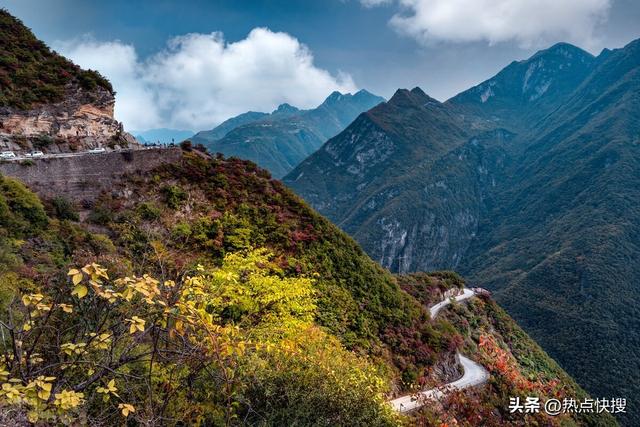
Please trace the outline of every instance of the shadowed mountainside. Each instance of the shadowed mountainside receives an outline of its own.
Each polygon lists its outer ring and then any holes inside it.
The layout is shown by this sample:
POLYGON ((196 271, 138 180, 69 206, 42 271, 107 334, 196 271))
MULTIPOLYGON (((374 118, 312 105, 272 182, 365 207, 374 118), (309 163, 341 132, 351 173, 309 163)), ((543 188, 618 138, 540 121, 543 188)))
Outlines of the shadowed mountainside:
POLYGON ((617 50, 605 50, 597 57, 568 44, 558 44, 523 61, 512 63, 494 77, 442 104, 428 97, 419 89, 398 91, 390 101, 369 111, 285 176, 285 183, 357 239, 372 257, 390 269, 401 272, 447 268, 455 268, 494 291, 499 302, 586 388, 596 395, 623 395, 637 402, 639 352, 637 313, 640 249, 637 244, 640 225, 636 212, 640 203, 640 40, 617 50))

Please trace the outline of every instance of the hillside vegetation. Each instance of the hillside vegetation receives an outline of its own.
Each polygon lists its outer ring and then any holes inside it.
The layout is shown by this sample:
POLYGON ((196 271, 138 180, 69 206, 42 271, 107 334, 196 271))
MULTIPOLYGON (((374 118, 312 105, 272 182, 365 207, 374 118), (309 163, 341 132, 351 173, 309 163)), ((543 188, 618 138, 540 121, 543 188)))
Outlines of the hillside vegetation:
MULTIPOLYGON (((180 163, 166 165, 146 174, 127 177, 91 206, 86 222, 77 223, 79 207, 59 199, 43 202, 16 181, 3 177, 0 210, 3 255, 0 278, 5 349, 3 394, 0 403, 3 420, 37 419, 80 420, 111 425, 124 417, 136 423, 154 422, 172 424, 182 421, 220 425, 398 425, 408 422, 435 425, 457 419, 463 425, 474 425, 474 418, 490 413, 497 424, 527 425, 525 420, 508 416, 508 394, 551 391, 560 396, 583 396, 581 389, 524 335, 502 311, 493 323, 511 334, 508 341, 491 326, 477 332, 468 323, 489 322, 496 307, 489 301, 475 303, 467 321, 444 319, 431 323, 426 306, 440 299, 444 290, 465 284, 459 276, 447 272, 395 278, 372 261, 349 238, 252 163, 186 153, 180 163), (430 384, 441 384, 458 374, 451 361, 457 348, 478 348, 481 333, 494 338, 506 354, 517 356, 516 350, 534 352, 537 356, 516 363, 516 371, 540 377, 535 389, 525 389, 513 378, 496 376, 497 385, 476 392, 473 410, 434 408, 412 420, 394 414, 384 399, 398 392, 430 384)), ((564 420, 587 425, 614 425, 610 417, 564 420)), ((558 425, 562 419, 538 418, 543 424, 558 425)))
MULTIPOLYGON (((283 181, 317 209, 354 237, 374 259, 393 271, 404 272, 454 268, 476 283, 493 291, 497 301, 590 393, 600 396, 626 396, 636 407, 640 377, 638 329, 639 234, 640 178, 640 41, 635 41, 620 49, 603 51, 598 57, 569 44, 557 44, 523 61, 513 62, 492 78, 442 103, 432 99, 418 88, 398 91, 389 101, 365 113, 286 176, 283 181)), ((630 411, 628 423, 638 425, 637 412, 630 411)))
POLYGON ((97 88, 101 88, 113 94, 112 85, 97 72, 92 70, 83 70, 67 59, 55 53, 41 41, 36 38, 23 24, 4 9, 0 9, 0 107, 14 107, 22 110, 26 110, 40 104, 55 103, 63 100, 66 94, 77 89, 85 90, 88 94, 97 88))

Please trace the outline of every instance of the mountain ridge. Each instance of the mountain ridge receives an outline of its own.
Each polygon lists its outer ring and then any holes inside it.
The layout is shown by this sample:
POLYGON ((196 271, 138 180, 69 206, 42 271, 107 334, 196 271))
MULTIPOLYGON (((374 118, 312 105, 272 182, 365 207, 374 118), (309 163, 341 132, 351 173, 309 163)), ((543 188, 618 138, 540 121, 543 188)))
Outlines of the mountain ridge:
POLYGON ((604 51, 597 57, 567 44, 558 44, 523 61, 511 63, 492 78, 442 103, 428 101, 420 91, 399 90, 390 101, 363 114, 377 121, 376 133, 363 121, 357 121, 327 143, 284 178, 285 183, 360 242, 368 253, 385 267, 402 272, 456 267, 475 282, 496 292, 496 296, 523 326, 591 392, 609 394, 622 390, 629 396, 636 390, 597 369, 613 357, 610 349, 616 347, 616 369, 628 378, 634 378, 637 362, 631 355, 639 350, 635 344, 621 344, 624 329, 636 328, 632 309, 615 297, 617 290, 635 302, 640 296, 630 283, 640 280, 638 272, 621 260, 640 255, 634 241, 639 225, 632 213, 640 203, 638 149, 640 99, 640 40, 619 49, 604 51), (574 325, 575 317, 588 319, 588 324, 611 328, 611 335, 597 334, 608 346, 593 350, 587 325, 574 325), (385 140, 391 147, 387 156, 373 152, 368 162, 357 162, 357 153, 365 151, 385 140), (561 334, 554 329, 569 324, 569 332, 561 334), (596 294, 592 280, 597 277, 600 285, 596 294), (349 148, 333 158, 339 147, 349 148))
POLYGON ((213 130, 200 132, 192 138, 192 142, 203 144, 209 151, 251 160, 271 171, 275 177, 280 177, 287 173, 298 163, 318 148, 323 142, 343 129, 361 113, 384 100, 364 90, 360 90, 354 94, 342 94, 336 91, 331 94, 315 109, 307 110, 300 110, 287 104, 282 104, 271 113, 245 113, 228 120, 213 130))

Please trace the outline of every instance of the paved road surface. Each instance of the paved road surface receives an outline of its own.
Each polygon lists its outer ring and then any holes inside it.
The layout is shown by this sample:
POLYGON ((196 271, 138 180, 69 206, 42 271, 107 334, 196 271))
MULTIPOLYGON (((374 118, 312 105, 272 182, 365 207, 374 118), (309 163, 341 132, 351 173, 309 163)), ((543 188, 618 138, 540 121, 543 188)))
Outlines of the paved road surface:
POLYGON ((6 161, 10 162, 12 161, 35 160, 57 158, 79 157, 84 156, 93 156, 102 154, 106 154, 118 152, 126 152, 144 150, 163 149, 172 148, 174 147, 156 146, 144 146, 133 149, 109 150, 102 152, 93 153, 88 151, 75 152, 55 153, 48 153, 38 157, 30 157, 23 155, 16 155, 16 157, 10 158, 4 158, 0 159, 0 161, 6 161))
MULTIPOLYGON (((488 380, 489 374, 485 368, 458 352, 455 357, 462 368, 464 373, 462 377, 455 381, 434 389, 425 390, 415 394, 403 396, 389 401, 393 408, 400 412, 408 412, 423 406, 427 401, 443 397, 448 391, 455 390, 459 390, 483 384, 488 380)), ((456 301, 462 301, 472 297, 476 294, 472 290, 465 288, 462 294, 452 298, 448 298, 430 307, 431 318, 434 319, 443 308, 450 304, 452 299, 456 301)))
POLYGON ((474 296, 475 294, 473 291, 467 288, 464 288, 463 293, 452 298, 448 298, 436 304, 430 308, 431 319, 433 320, 441 310, 445 307, 450 304, 452 299, 459 302, 470 298, 474 296))

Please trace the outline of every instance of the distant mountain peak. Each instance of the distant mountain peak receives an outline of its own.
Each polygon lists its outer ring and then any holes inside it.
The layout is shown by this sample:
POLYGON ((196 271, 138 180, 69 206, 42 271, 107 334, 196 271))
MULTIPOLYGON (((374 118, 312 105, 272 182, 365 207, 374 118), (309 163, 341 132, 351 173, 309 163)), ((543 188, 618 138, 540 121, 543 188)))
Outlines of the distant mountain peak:
POLYGON ((283 103, 278 106, 278 108, 272 113, 294 113, 300 111, 298 108, 291 105, 287 103, 283 103))
POLYGON ((530 58, 527 61, 533 60, 542 56, 555 55, 561 56, 566 58, 569 60, 576 58, 581 59, 585 57, 588 58, 595 58, 592 54, 576 46, 569 43, 563 42, 559 42, 546 49, 538 51, 530 58))
POLYGON ((359 91, 354 95, 349 93, 344 94, 334 90, 317 108, 301 110, 286 103, 282 104, 272 114, 258 113, 246 113, 226 121, 215 129, 198 133, 192 140, 193 143, 201 143, 211 151, 254 161, 259 165, 270 170, 274 177, 282 177, 302 160, 320 147, 324 142, 344 129, 362 113, 371 109, 385 100, 366 91, 359 91))
POLYGON ((537 52, 525 60, 512 62, 493 77, 451 99, 453 103, 467 106, 471 105, 480 106, 486 103, 491 108, 481 107, 485 114, 493 120, 497 117, 507 120, 509 116, 518 115, 522 117, 543 117, 554 104, 555 100, 563 98, 576 89, 591 71, 596 60, 595 56, 574 45, 562 42, 537 52))
POLYGON ((407 100, 410 98, 410 94, 409 90, 405 89, 397 89, 393 96, 389 99, 388 103, 392 105, 396 105, 403 101, 407 100))
POLYGON ((385 102, 384 98, 382 98, 367 91, 368 90, 361 89, 354 94, 348 93, 342 93, 338 91, 333 92, 323 101, 322 105, 329 106, 333 106, 338 104, 347 103, 351 103, 355 102, 362 105, 367 104, 385 102))
POLYGON ((333 91, 325 100, 325 102, 330 101, 337 101, 341 99, 341 98, 345 96, 341 92, 337 91, 333 91))
POLYGON ((358 96, 358 95, 362 96, 363 95, 376 97, 377 96, 373 94, 365 89, 360 89, 360 90, 356 92, 354 96, 358 96))
POLYGON ((638 38, 628 43, 624 48, 626 50, 634 50, 640 48, 640 38, 638 38))
POLYGON ((398 89, 389 101, 388 104, 395 106, 407 106, 411 105, 416 106, 422 106, 429 104, 440 103, 439 101, 427 95, 420 87, 416 87, 410 90, 406 89, 398 89))
POLYGON ((415 95, 420 96, 428 96, 421 88, 416 86, 417 87, 412 88, 410 92, 415 95))

